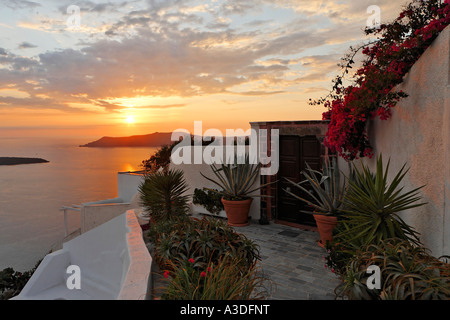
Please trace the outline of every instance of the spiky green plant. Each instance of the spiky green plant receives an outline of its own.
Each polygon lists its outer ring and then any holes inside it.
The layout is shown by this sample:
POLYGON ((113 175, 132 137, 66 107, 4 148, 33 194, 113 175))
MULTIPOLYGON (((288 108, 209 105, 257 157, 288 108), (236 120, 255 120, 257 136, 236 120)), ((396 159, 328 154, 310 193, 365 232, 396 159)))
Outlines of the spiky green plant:
POLYGON ((163 170, 152 173, 146 174, 143 182, 139 187, 139 191, 141 195, 141 199, 145 207, 151 213, 151 217, 155 220, 162 219, 170 219, 178 215, 183 215, 187 213, 189 209, 188 203, 189 195, 187 194, 188 186, 184 178, 184 174, 182 170, 177 170, 171 169, 166 171, 163 170))
POLYGON ((450 264, 431 256, 426 248, 413 244, 407 240, 392 238, 376 243, 361 247, 349 263, 342 283, 336 289, 337 297, 346 297, 353 300, 450 300, 450 264), (372 274, 366 272, 369 265, 374 265, 380 267, 380 289, 368 289, 367 284, 368 277, 372 274))
MULTIPOLYGON (((304 192, 309 197, 303 197, 293 193, 286 189, 285 190, 288 194, 306 203, 314 209, 314 214, 320 214, 332 216, 336 216, 339 214, 342 207, 346 189, 346 185, 345 180, 342 186, 341 184, 340 177, 340 172, 338 168, 336 158, 333 157, 331 161, 331 165, 326 161, 324 161, 322 171, 313 170, 306 162, 307 169, 301 173, 306 179, 296 183, 286 178, 287 181, 304 192)), ((300 212, 311 213, 310 211, 301 210, 300 212)))
POLYGON ((239 260, 246 268, 260 260, 259 250, 259 246, 253 241, 249 239, 244 235, 237 232, 229 226, 224 221, 212 218, 204 217, 201 219, 191 219, 173 220, 168 223, 163 221, 151 226, 149 232, 154 235, 155 251, 155 259, 159 264, 161 269, 168 269, 171 261, 184 260, 195 257, 198 265, 203 267, 210 261, 215 261, 222 257, 230 257, 239 260))
POLYGON ((377 160, 375 174, 372 174, 368 167, 362 163, 362 170, 354 166, 354 178, 349 180, 349 186, 344 203, 345 207, 343 216, 345 220, 342 223, 346 224, 346 230, 337 235, 337 241, 346 242, 346 243, 355 241, 366 244, 375 243, 388 238, 399 238, 411 241, 416 244, 420 244, 419 233, 406 223, 399 215, 399 213, 414 208, 424 205, 426 203, 416 203, 421 199, 419 191, 423 186, 419 187, 407 192, 403 192, 403 186, 400 186, 403 179, 409 170, 404 164, 389 184, 388 179, 388 175, 390 160, 388 162, 385 169, 383 167, 382 154, 377 160))
POLYGON ((235 157, 234 161, 225 164, 221 164, 219 167, 214 164, 210 166, 216 179, 209 178, 200 172, 203 177, 218 186, 221 190, 217 190, 209 188, 203 188, 220 194, 227 200, 231 200, 236 201, 249 199, 250 197, 261 196, 253 193, 269 185, 274 182, 261 185, 255 188, 254 186, 260 175, 260 164, 250 164, 249 157, 247 154, 243 161, 238 161, 237 157, 235 157))
POLYGON ((181 264, 174 265, 171 273, 167 272, 165 276, 172 275, 167 290, 161 298, 168 300, 256 300, 265 298, 267 295, 266 285, 271 282, 259 272, 256 263, 246 268, 239 267, 243 264, 238 260, 226 257, 222 257, 217 261, 212 261, 207 264, 204 269, 199 269, 195 268, 195 260, 187 261, 181 264))

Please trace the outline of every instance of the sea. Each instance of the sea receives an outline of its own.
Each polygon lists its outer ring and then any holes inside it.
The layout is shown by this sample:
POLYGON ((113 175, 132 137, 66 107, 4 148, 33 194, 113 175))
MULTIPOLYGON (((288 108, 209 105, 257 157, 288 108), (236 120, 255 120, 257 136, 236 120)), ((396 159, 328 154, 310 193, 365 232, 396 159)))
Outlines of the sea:
MULTIPOLYGON (((26 157, 47 159, 48 163, 0 166, 0 270, 10 267, 22 272, 29 270, 48 253, 52 246, 64 237, 64 224, 62 206, 78 205, 88 202, 117 197, 117 172, 140 170, 141 160, 148 159, 158 148, 87 148, 78 146, 93 141, 79 138, 0 138, 0 157, 26 157)), ((75 211, 68 211, 69 233, 80 227, 80 214, 75 211)))

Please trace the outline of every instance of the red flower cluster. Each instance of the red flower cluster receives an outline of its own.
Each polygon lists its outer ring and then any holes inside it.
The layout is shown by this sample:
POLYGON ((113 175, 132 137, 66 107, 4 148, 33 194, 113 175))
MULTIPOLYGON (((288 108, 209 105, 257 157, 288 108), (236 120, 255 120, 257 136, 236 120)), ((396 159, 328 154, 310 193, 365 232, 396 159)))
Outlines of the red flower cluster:
MULTIPOLYGON (((206 271, 202 271, 200 274, 201 279, 202 278, 205 278, 207 276, 207 272, 210 273, 211 273, 211 267, 207 267, 206 271)), ((165 279, 169 278, 170 274, 170 271, 166 270, 163 274, 163 276, 165 279)), ((192 258, 189 258, 188 261, 189 263, 194 264, 195 262, 196 261, 192 258)))
MULTIPOLYGON (((325 100, 324 105, 329 110, 323 113, 323 119, 330 121, 327 134, 324 143, 332 152, 336 152, 346 160, 351 160, 361 157, 372 157, 372 151, 366 130, 368 120, 378 117, 382 120, 388 120, 391 116, 391 110, 400 100, 408 95, 403 92, 393 90, 397 85, 401 83, 405 75, 421 55, 444 28, 450 24, 450 9, 449 0, 442 3, 438 0, 414 0, 399 16, 392 24, 384 25, 378 30, 366 30, 366 34, 375 33, 379 35, 379 40, 370 46, 364 46, 358 49, 354 53, 361 49, 366 58, 361 68, 356 71, 354 84, 346 87, 342 86, 342 78, 338 77, 331 100, 325 100)), ((351 58, 347 68, 354 62, 351 58)))

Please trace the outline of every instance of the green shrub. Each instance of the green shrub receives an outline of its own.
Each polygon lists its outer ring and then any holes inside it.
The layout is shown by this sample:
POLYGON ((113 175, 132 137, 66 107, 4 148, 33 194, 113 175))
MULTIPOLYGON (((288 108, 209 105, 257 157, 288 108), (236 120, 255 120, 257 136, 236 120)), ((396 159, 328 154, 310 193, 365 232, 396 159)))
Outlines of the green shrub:
POLYGON ((356 254, 349 262, 341 284, 336 289, 337 296, 361 300, 450 300, 450 264, 431 256, 424 247, 414 244, 407 240, 395 238, 383 240, 378 243, 361 247, 356 254), (368 289, 366 283, 371 274, 367 272, 367 268, 371 265, 379 266, 381 273, 381 289, 368 289))
POLYGON ((173 272, 166 271, 165 277, 171 277, 169 285, 165 294, 161 298, 168 300, 253 300, 262 299, 267 296, 266 284, 269 283, 265 277, 260 275, 255 264, 248 267, 243 268, 241 261, 231 258, 222 257, 216 262, 209 262, 203 269, 196 267, 196 261, 192 259, 183 262, 172 267, 173 272))
POLYGON ((327 246, 328 252, 326 259, 327 265, 339 275, 345 275, 348 261, 354 256, 361 246, 380 243, 380 241, 392 238, 399 238, 403 240, 407 240, 416 245, 420 245, 419 233, 403 221, 397 213, 426 204, 416 202, 421 199, 418 192, 422 187, 416 188, 410 191, 404 192, 401 183, 408 171, 404 165, 396 174, 392 181, 388 184, 389 161, 385 169, 383 165, 382 156, 377 159, 375 174, 371 172, 367 166, 363 165, 361 170, 353 166, 348 180, 349 186, 345 195, 343 213, 339 218, 338 224, 333 233, 333 244, 327 246))
POLYGON ((203 267, 211 261, 218 261, 221 256, 234 258, 241 261, 243 265, 250 266, 260 259, 258 245, 244 235, 237 233, 223 221, 215 218, 204 217, 201 219, 180 219, 151 225, 149 232, 153 237, 155 245, 155 259, 159 264, 161 269, 170 269, 171 265, 176 261, 184 261, 190 258, 195 258, 198 266, 203 267))
POLYGON ((161 169, 167 171, 169 167, 170 163, 170 159, 173 148, 180 142, 176 141, 168 145, 164 145, 159 148, 149 159, 143 160, 140 166, 148 173, 154 173, 161 169))
POLYGON ((145 207, 151 214, 151 218, 154 220, 160 220, 171 219, 177 216, 186 214, 189 209, 188 203, 189 195, 186 194, 188 187, 182 170, 175 170, 171 169, 167 171, 162 170, 154 173, 150 173, 145 175, 143 183, 139 187, 142 202, 145 207))
POLYGON ((0 300, 7 300, 19 294, 23 288, 29 280, 35 271, 38 267, 42 260, 39 260, 36 264, 31 270, 23 272, 16 271, 10 267, 3 269, 0 273, 0 300))
POLYGON ((165 271, 164 276, 169 277, 170 282, 166 292, 161 298, 168 299, 200 299, 204 300, 235 299, 256 299, 262 297, 265 293, 266 280, 258 271, 256 265, 260 258, 258 245, 243 235, 235 232, 225 221, 211 217, 205 217, 198 219, 185 216, 180 216, 174 219, 166 220, 160 220, 151 224, 147 232, 148 238, 152 240, 154 245, 154 257, 160 269, 165 271))
POLYGON ((218 214, 225 209, 221 201, 222 196, 215 188, 214 191, 210 190, 206 190, 196 188, 194 191, 193 200, 194 204, 202 205, 208 211, 214 214, 218 214))

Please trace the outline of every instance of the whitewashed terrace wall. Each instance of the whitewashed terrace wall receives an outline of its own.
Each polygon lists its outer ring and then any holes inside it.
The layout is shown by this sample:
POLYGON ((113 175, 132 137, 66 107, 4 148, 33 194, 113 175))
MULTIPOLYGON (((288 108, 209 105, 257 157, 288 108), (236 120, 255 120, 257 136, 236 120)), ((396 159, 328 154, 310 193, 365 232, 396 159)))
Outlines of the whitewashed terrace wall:
POLYGON ((142 300, 149 297, 148 292, 152 259, 142 237, 142 230, 132 209, 121 215, 63 244, 63 248, 46 256, 18 296, 12 299, 17 300, 43 300, 54 299, 77 300, 142 300), (66 283, 68 276, 66 270, 69 265, 77 265, 80 269, 81 289, 68 289, 66 283))
POLYGON ((118 187, 118 198, 122 199, 124 203, 125 202, 131 202, 132 198, 136 195, 139 186, 143 181, 143 175, 141 174, 130 172, 119 172, 117 176, 118 187))
MULTIPOLYGON (((421 234, 421 239, 425 246, 431 250, 433 255, 438 256, 450 254, 450 86, 450 50, 450 30, 448 26, 419 59, 405 77, 403 83, 396 88, 407 93, 409 97, 401 101, 393 110, 392 117, 388 120, 382 120, 376 119, 369 124, 369 134, 376 156, 371 159, 362 159, 371 169, 375 171, 376 158, 379 154, 383 155, 384 165, 390 157, 389 179, 391 179, 406 162, 410 170, 403 182, 406 191, 425 185, 421 192, 424 202, 429 203, 424 206, 402 213, 401 217, 421 234)), ((347 166, 341 158, 340 165, 341 169, 346 172, 347 166)))

